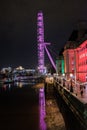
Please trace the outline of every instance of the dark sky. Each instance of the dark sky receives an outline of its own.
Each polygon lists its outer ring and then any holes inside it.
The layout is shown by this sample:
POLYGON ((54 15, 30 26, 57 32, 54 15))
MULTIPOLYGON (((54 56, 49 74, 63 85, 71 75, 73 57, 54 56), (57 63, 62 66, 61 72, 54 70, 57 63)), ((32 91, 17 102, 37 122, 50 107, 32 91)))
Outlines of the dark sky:
POLYGON ((37 14, 39 10, 42 10, 44 15, 45 31, 45 41, 47 42, 51 42, 51 48, 53 52, 57 55, 68 39, 71 33, 79 20, 87 20, 87 0, 1 0, 0 3, 0 68, 2 67, 6 67, 10 66, 13 67, 17 67, 20 65, 27 68, 35 68, 37 65, 37 18, 37 14))

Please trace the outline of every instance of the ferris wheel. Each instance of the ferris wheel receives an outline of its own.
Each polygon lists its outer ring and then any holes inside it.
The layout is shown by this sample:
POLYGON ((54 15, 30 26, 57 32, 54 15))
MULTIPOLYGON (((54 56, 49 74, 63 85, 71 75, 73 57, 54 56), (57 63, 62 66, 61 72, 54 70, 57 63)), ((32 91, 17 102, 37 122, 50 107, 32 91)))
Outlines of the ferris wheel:
POLYGON ((56 66, 50 54, 50 53, 47 48, 48 47, 46 46, 51 44, 44 41, 44 24, 43 15, 42 11, 39 11, 37 15, 37 41, 38 47, 37 45, 38 49, 38 69, 39 73, 44 74, 46 70, 44 58, 45 54, 45 50, 49 58, 51 63, 55 70, 56 70, 56 66))

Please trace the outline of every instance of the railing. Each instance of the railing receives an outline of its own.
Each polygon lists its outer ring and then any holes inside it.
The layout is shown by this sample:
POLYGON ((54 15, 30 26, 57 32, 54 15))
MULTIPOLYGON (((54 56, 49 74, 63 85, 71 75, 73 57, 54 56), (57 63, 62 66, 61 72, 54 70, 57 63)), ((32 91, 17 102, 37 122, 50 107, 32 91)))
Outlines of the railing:
POLYGON ((80 122, 80 124, 81 122, 83 126, 87 128, 87 103, 81 101, 76 95, 71 92, 64 86, 63 87, 63 83, 62 85, 61 82, 56 80, 55 78, 54 81, 54 88, 55 88, 57 93, 62 97, 65 102, 69 107, 76 117, 76 119, 77 117, 80 122))

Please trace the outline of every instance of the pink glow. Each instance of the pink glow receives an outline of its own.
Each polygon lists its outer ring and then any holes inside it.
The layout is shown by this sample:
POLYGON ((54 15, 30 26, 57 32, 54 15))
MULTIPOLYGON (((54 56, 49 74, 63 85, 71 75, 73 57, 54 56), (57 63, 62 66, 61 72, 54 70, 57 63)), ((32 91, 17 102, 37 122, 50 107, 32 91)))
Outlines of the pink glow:
POLYGON ((55 70, 56 70, 56 66, 48 50, 46 46, 45 45, 45 49, 51 62, 55 70))
POLYGON ((53 66, 56 71, 56 66, 53 60, 52 59, 52 58, 46 47, 46 45, 50 45, 50 43, 48 43, 44 42, 44 28, 43 15, 42 11, 40 11, 37 16, 37 35, 38 49, 38 69, 39 73, 40 73, 44 74, 46 70, 45 71, 44 60, 44 55, 45 51, 44 53, 45 49, 47 53, 52 65, 53 65, 53 66))
POLYGON ((43 13, 41 11, 38 13, 37 20, 37 35, 38 49, 38 69, 40 73, 44 73, 44 28, 43 17, 43 13))
POLYGON ((39 91, 39 109, 40 113, 39 111, 40 115, 40 119, 39 122, 40 126, 40 130, 46 130, 46 124, 44 119, 46 115, 45 106, 45 101, 44 88, 41 88, 39 91))

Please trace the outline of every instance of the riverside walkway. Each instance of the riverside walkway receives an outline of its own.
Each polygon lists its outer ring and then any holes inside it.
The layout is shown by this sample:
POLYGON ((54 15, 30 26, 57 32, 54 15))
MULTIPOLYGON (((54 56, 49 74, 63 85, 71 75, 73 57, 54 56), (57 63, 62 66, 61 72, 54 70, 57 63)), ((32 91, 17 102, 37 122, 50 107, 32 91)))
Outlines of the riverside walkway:
POLYGON ((81 96, 81 91, 79 87, 77 90, 77 96, 82 102, 87 103, 87 87, 86 85, 84 89, 83 87, 83 94, 81 96))
MULTIPOLYGON (((79 85, 75 86, 77 87, 73 86, 73 92, 72 92, 75 96, 76 94, 76 96, 81 102, 86 103, 87 103, 87 85, 81 86, 79 85)), ((66 85, 65 88, 69 90, 66 85)))
POLYGON ((71 92, 70 88, 71 89, 71 87, 72 87, 72 94, 77 97, 80 101, 86 104, 87 103, 87 82, 84 83, 81 83, 81 82, 76 82, 76 85, 75 85, 75 81, 72 81, 72 83, 71 83, 71 81, 69 81, 67 80, 67 81, 63 81, 63 80, 62 81, 58 79, 57 77, 54 77, 54 80, 61 86, 64 87, 66 90, 68 90, 69 92, 71 92), (72 86, 71 85, 72 84, 72 86), (68 81, 68 82, 67 81, 68 81))
MULTIPOLYGON (((66 104, 67 107, 66 112, 68 108, 73 114, 75 118, 74 119, 72 118, 74 123, 74 121, 77 121, 77 124, 80 124, 75 126, 75 130, 79 129, 80 130, 87 130, 87 86, 84 86, 86 87, 80 85, 76 86, 75 87, 72 83, 72 92, 71 89, 71 82, 68 83, 70 83, 69 86, 67 81, 67 84, 61 80, 54 77, 53 79, 52 76, 50 77, 46 77, 45 83, 46 81, 47 83, 46 82, 45 93, 49 93, 50 92, 51 94, 51 89, 53 89, 57 100, 62 99, 63 99, 63 104, 66 104), (80 92, 83 90, 83 93, 80 92), (46 84, 49 83, 50 85, 46 84)), ((71 122, 70 130, 73 130, 73 126, 71 122)), ((71 119, 70 117, 69 119, 71 119)), ((64 110, 65 112, 65 109, 64 110)), ((67 118, 67 115, 66 116, 67 118)))
POLYGON ((76 87, 75 84, 72 82, 66 82, 57 78, 54 77, 54 86, 56 94, 59 94, 61 97, 65 102, 70 109, 73 113, 75 116, 79 121, 81 125, 84 129, 85 130, 87 130, 86 127, 87 129, 87 85, 85 84, 76 84, 76 87))

